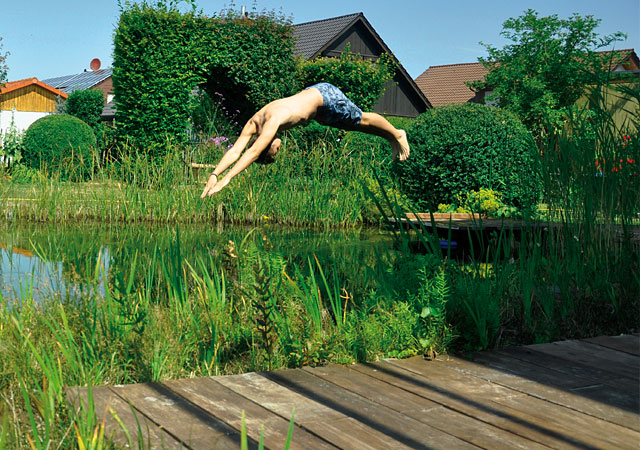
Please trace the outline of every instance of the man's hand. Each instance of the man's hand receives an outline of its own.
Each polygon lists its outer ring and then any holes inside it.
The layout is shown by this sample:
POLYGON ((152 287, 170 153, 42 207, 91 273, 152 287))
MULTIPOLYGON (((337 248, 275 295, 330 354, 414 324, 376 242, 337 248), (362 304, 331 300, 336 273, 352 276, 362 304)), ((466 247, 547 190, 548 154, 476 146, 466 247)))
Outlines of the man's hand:
POLYGON ((200 198, 204 198, 208 195, 212 195, 214 193, 213 190, 214 186, 217 184, 218 180, 216 175, 212 173, 207 182, 203 191, 200 198))

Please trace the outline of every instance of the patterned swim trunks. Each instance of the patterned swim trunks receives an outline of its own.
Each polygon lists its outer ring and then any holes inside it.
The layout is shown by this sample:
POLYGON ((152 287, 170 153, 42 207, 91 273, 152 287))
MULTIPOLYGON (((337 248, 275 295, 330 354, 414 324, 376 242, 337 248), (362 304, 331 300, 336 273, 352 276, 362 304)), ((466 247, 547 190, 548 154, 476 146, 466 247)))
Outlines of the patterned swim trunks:
POLYGON ((353 127, 359 124, 362 118, 362 110, 346 97, 342 91, 329 83, 324 82, 305 88, 308 89, 312 87, 318 89, 322 95, 323 99, 323 105, 318 111, 316 115, 315 120, 324 125, 353 127))

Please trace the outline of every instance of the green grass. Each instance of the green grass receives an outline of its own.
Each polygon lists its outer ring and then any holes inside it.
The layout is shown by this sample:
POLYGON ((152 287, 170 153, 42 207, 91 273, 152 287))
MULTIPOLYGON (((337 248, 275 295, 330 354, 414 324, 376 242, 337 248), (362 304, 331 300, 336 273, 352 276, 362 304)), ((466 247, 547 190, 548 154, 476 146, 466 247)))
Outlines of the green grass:
MULTIPOLYGON (((366 221, 372 204, 359 187, 362 180, 372 180, 374 172, 387 170, 390 162, 389 146, 378 138, 358 141, 357 151, 347 145, 308 143, 309 147, 286 138, 275 164, 264 166, 255 164, 233 180, 227 188, 214 197, 199 199, 207 177, 206 173, 194 174, 184 161, 183 154, 188 149, 173 147, 168 149, 166 157, 152 160, 145 156, 125 153, 119 158, 91 168, 91 182, 64 182, 58 174, 25 177, 20 170, 13 178, 4 178, 0 190, 0 220, 12 220, 66 223, 94 220, 104 223, 219 223, 248 224, 269 223, 321 227, 353 227, 366 221)), ((221 156, 221 150, 204 146, 189 157, 200 162, 214 161, 221 156)))
MULTIPOLYGON (((539 171, 544 181, 547 216, 525 217, 521 236, 506 226, 488 238, 469 232, 478 243, 463 262, 444 255, 431 227, 394 232, 395 243, 355 262, 336 251, 316 260, 314 244, 290 258, 256 231, 247 231, 230 239, 220 239, 204 251, 192 251, 178 227, 165 245, 154 235, 142 233, 137 245, 113 254, 108 276, 95 252, 73 247, 75 243, 33 239, 32 250, 45 260, 66 262, 70 280, 88 288, 75 297, 34 300, 34 288, 25 282, 17 297, 0 299, 0 425, 0 447, 72 447, 98 441, 102 430, 91 409, 69 410, 64 401, 64 386, 143 382, 197 375, 214 375, 336 362, 368 361, 387 356, 431 355, 450 350, 465 352, 493 347, 635 331, 640 328, 640 241, 636 222, 640 208, 640 177, 634 170, 640 160, 640 140, 631 126, 621 129, 606 114, 582 116, 580 112, 564 133, 551 137, 541 152, 539 171), (60 257, 64 245, 74 248, 75 256, 70 261, 60 257), (596 176, 595 159, 606 161, 602 176, 596 176), (619 159, 637 161, 616 171, 619 159), (533 219, 552 223, 545 231, 533 219), (97 287, 107 278, 104 293, 97 287)), ((385 216, 403 217, 408 208, 384 175, 375 183, 376 171, 388 162, 376 146, 322 144, 306 150, 291 140, 273 167, 255 167, 232 182, 219 196, 202 201, 199 196, 202 184, 189 177, 176 151, 161 162, 130 156, 94 169, 94 184, 69 184, 50 177, 22 187, 14 181, 0 185, 1 218, 12 224, 20 220, 45 222, 68 226, 94 218, 103 223, 226 223, 292 225, 325 227, 350 227, 385 216)))

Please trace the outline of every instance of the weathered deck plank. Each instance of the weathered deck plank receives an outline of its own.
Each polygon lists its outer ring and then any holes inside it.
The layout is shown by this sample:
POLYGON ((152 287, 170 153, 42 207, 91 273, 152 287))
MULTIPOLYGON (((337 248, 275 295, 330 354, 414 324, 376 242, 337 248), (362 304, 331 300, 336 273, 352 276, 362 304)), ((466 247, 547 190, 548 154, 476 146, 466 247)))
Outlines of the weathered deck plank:
POLYGON ((640 356, 640 338, 635 334, 633 338, 627 335, 628 336, 622 335, 618 336, 601 336, 582 340, 584 341, 630 354, 636 356, 640 356))
MULTIPOLYGON (((132 403, 140 411, 181 442, 194 449, 214 448, 219 449, 238 449, 240 445, 240 433, 221 421, 207 414, 196 406, 186 401, 160 384, 135 384, 133 385, 115 386, 111 388, 114 392, 127 401, 132 403)), ((251 442, 252 446, 256 447, 255 442, 251 442)))
MULTIPOLYGON (((92 387, 92 395, 96 417, 100 422, 104 421, 105 429, 105 436, 128 447, 130 442, 135 447, 172 450, 185 449, 184 445, 141 413, 134 409, 118 395, 111 391, 108 386, 92 387), (115 412, 122 425, 114 417, 111 411, 115 412)), ((75 407, 79 407, 79 402, 83 402, 87 406, 88 388, 84 387, 74 387, 67 392, 67 398, 75 407)))
POLYGON ((474 360, 482 364, 475 364, 456 358, 447 362, 449 367, 459 370, 529 395, 546 400, 589 415, 636 430, 640 432, 640 418, 637 413, 640 408, 639 398, 630 395, 627 390, 610 387, 587 379, 575 377, 569 378, 563 373, 552 370, 541 371, 539 366, 497 353, 477 354, 474 360))
MULTIPOLYGON (((475 354, 473 360, 446 356, 434 361, 414 358, 348 366, 330 366, 228 376, 195 378, 157 383, 93 388, 96 416, 104 419, 108 435, 121 445, 127 445, 126 434, 107 410, 113 409, 127 429, 135 446, 138 432, 144 436, 145 448, 237 449, 240 445, 241 416, 244 410, 250 448, 256 448, 263 427, 265 448, 284 448, 293 409, 295 413, 292 448, 326 449, 482 448, 637 449, 640 441, 640 359, 637 334, 513 348, 475 354)), ((86 399, 87 388, 70 388, 68 397, 75 406, 86 399)))
POLYGON ((550 354, 533 349, 529 347, 518 347, 495 351, 495 353, 507 355, 514 358, 532 363, 542 367, 564 373, 568 379, 575 377, 582 379, 587 379, 597 383, 612 387, 616 387, 627 390, 632 395, 637 394, 639 389, 637 379, 633 379, 613 375, 610 371, 604 370, 599 367, 591 365, 587 365, 574 360, 568 360, 559 355, 550 354))
POLYGON ((314 375, 348 390, 369 400, 380 404, 458 438, 483 448, 500 449, 509 449, 520 448, 525 449, 548 448, 532 441, 513 434, 460 413, 454 411, 442 405, 419 396, 374 377, 362 373, 349 367, 335 366, 320 367, 303 369, 314 375))
POLYGON ((241 375, 216 378, 220 383, 272 411, 286 418, 290 418, 291 411, 295 408, 295 420, 299 425, 336 446, 340 448, 347 448, 376 449, 391 448, 406 449, 411 448, 341 412, 330 407, 312 398, 307 397, 291 390, 259 374, 253 373, 241 375))
MULTIPOLYGON (((269 448, 284 448, 288 433, 290 422, 256 403, 225 387, 211 378, 193 378, 180 380, 168 381, 164 385, 213 416, 232 426, 235 430, 240 431, 242 412, 245 411, 245 422, 248 436, 257 442, 259 441, 261 427, 263 427, 264 444, 269 448)), ((291 448, 310 449, 336 449, 330 444, 299 427, 294 432, 296 439, 291 443, 291 448)))
POLYGON ((605 371, 616 377, 624 376, 633 379, 637 377, 640 370, 638 363, 638 359, 631 355, 613 350, 605 349, 596 345, 578 341, 562 341, 548 344, 536 344, 528 346, 532 349, 568 360, 573 361, 605 371))
MULTIPOLYGON (((470 378, 463 374, 457 375, 457 371, 446 366, 446 363, 422 364, 414 358, 406 360, 392 362, 422 376, 430 383, 440 388, 469 399, 485 400, 481 403, 497 410, 507 412, 507 408, 518 413, 511 413, 524 420, 530 425, 540 429, 546 429, 550 435, 554 435, 559 439, 566 437, 580 445, 587 445, 615 449, 623 448, 625 443, 634 442, 640 442, 640 433, 635 431, 562 406, 528 395, 503 395, 499 393, 498 385, 476 377, 470 378), (579 435, 575 435, 575 429, 580 430, 579 435), (492 389, 496 390, 495 394, 489 394, 492 389)), ((512 389, 502 388, 515 393, 512 389)))
MULTIPOLYGON (((264 374, 270 379, 285 387, 338 411, 397 441, 393 447, 398 449, 400 442, 408 448, 470 449, 476 447, 466 442, 398 412, 385 407, 346 390, 302 370, 298 369, 278 371, 264 374)), ((353 448, 358 448, 357 443, 353 442, 353 448)))

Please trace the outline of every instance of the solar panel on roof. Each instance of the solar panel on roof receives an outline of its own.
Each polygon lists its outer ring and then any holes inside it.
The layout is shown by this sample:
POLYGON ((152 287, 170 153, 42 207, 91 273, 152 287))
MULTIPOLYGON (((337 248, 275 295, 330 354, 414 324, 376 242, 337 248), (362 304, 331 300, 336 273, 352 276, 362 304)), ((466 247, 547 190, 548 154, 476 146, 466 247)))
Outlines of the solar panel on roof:
POLYGON ((100 69, 102 70, 84 72, 77 74, 58 77, 42 80, 43 82, 68 94, 76 90, 81 90, 90 88, 108 78, 112 73, 112 69, 100 69))

